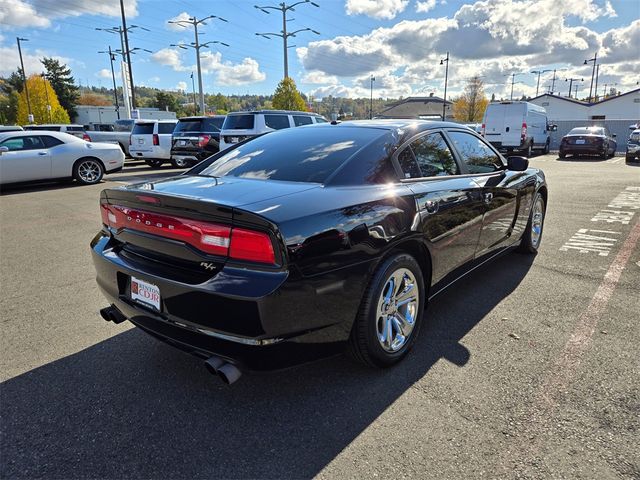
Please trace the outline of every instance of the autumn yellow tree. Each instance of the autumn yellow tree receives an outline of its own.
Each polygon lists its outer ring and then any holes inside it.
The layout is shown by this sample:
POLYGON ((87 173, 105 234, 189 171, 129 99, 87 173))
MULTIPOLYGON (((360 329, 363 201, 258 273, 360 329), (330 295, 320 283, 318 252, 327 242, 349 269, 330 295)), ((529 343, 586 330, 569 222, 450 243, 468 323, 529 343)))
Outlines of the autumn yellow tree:
POLYGON ((307 111, 305 102, 301 95, 298 91, 295 83, 293 79, 286 77, 278 85, 272 101, 273 107, 277 109, 303 111, 307 111))
MULTIPOLYGON (((50 84, 43 76, 37 75, 32 75, 27 80, 27 84, 31 108, 31 112, 34 116, 34 123, 42 124, 47 123, 58 123, 67 124, 71 122, 68 114, 60 104, 57 96, 50 84), (50 110, 47 108, 49 104, 50 110)), ((24 125, 29 124, 28 114, 29 114, 25 91, 23 89, 19 96, 18 103, 17 119, 19 124, 24 125)))
POLYGON ((478 76, 474 76, 468 80, 467 84, 461 96, 453 101, 453 114, 456 121, 463 122, 481 122, 483 115, 489 102, 484 93, 484 85, 482 79, 478 76))

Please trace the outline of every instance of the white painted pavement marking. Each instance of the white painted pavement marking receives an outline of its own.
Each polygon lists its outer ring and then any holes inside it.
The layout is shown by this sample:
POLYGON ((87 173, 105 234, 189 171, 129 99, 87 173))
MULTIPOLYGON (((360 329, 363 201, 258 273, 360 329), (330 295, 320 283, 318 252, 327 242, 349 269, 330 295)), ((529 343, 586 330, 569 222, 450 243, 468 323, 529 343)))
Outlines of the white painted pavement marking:
POLYGON ((585 229, 580 229, 558 250, 565 252, 571 250, 576 250, 582 253, 598 253, 599 256, 608 256, 612 248, 619 239, 611 237, 611 235, 619 235, 619 232, 603 230, 585 229), (594 235, 591 233, 605 234, 605 236, 599 235, 594 235))

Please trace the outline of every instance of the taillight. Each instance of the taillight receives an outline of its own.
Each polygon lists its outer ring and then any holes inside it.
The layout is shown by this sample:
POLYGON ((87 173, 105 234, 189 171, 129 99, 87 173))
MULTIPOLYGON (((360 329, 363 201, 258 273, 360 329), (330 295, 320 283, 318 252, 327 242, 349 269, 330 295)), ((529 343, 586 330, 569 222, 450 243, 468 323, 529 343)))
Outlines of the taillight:
POLYGON ((486 126, 483 122, 481 129, 481 136, 483 136, 484 138, 486 131, 486 126))
POLYGON ((158 134, 153 134, 153 144, 154 146, 158 146, 159 144, 159 138, 158 134))
POLYGON ((526 140, 527 134, 527 126, 526 122, 524 122, 522 123, 521 134, 521 141, 523 144, 526 140))
POLYGON ((276 264, 275 255, 270 236, 266 233, 239 228, 235 228, 184 218, 171 216, 114 205, 102 204, 101 205, 102 223, 115 229, 125 228, 157 235, 186 243, 206 253, 229 257, 235 259, 268 264, 276 264))
POLYGON ((211 138, 211 135, 200 135, 198 138, 198 147, 205 147, 209 142, 211 138))
POLYGON ((89 135, 85 132, 85 134, 84 132, 82 138, 84 141, 91 142, 91 139, 89 135))
POLYGON ((129 138, 129 145, 132 145, 132 135, 130 135, 129 138))

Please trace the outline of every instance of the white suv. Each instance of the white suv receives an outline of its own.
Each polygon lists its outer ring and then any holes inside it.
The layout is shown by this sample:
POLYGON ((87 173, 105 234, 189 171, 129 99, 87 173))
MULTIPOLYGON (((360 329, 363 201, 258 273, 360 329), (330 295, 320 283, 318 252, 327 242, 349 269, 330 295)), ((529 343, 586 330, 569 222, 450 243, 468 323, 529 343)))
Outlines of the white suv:
POLYGON ((270 132, 282 129, 320 123, 328 123, 325 118, 315 113, 298 111, 268 110, 260 111, 236 112, 228 114, 225 120, 220 133, 220 151, 225 149, 247 139, 270 132))
POLYGON ((131 132, 129 146, 129 152, 131 157, 144 159, 147 164, 153 168, 159 168, 165 161, 169 161, 171 157, 170 153, 172 141, 172 134, 178 121, 176 120, 137 120, 131 132))

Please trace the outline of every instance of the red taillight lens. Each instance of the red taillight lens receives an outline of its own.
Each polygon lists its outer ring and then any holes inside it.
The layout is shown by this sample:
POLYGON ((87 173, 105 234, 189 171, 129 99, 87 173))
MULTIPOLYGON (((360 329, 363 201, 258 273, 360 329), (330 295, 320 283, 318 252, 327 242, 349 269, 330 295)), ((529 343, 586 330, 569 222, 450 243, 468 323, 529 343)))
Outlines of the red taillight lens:
POLYGON ((200 135, 198 139, 198 146, 201 147, 205 147, 209 142, 211 138, 211 135, 200 135))
POLYGON ((521 139, 523 143, 526 139, 527 133, 527 124, 523 122, 521 130, 521 139))
POLYGON ((486 126, 483 122, 481 129, 481 136, 483 136, 484 138, 486 131, 486 126))
POLYGON ((91 139, 87 133, 83 133, 83 137, 82 137, 84 141, 91 142, 91 139))
POLYGON ((252 231, 238 228, 233 228, 232 230, 229 257, 237 259, 270 264, 275 264, 275 256, 272 243, 268 234, 261 232, 252 231))
POLYGON ((235 228, 188 219, 149 212, 116 205, 101 204, 101 214, 103 223, 115 229, 127 228, 184 242, 206 253, 230 257, 235 259, 268 264, 276 264, 275 255, 270 236, 266 233, 239 228, 235 228))
POLYGON ((158 146, 159 144, 159 138, 158 134, 153 134, 153 144, 154 146, 158 146))

